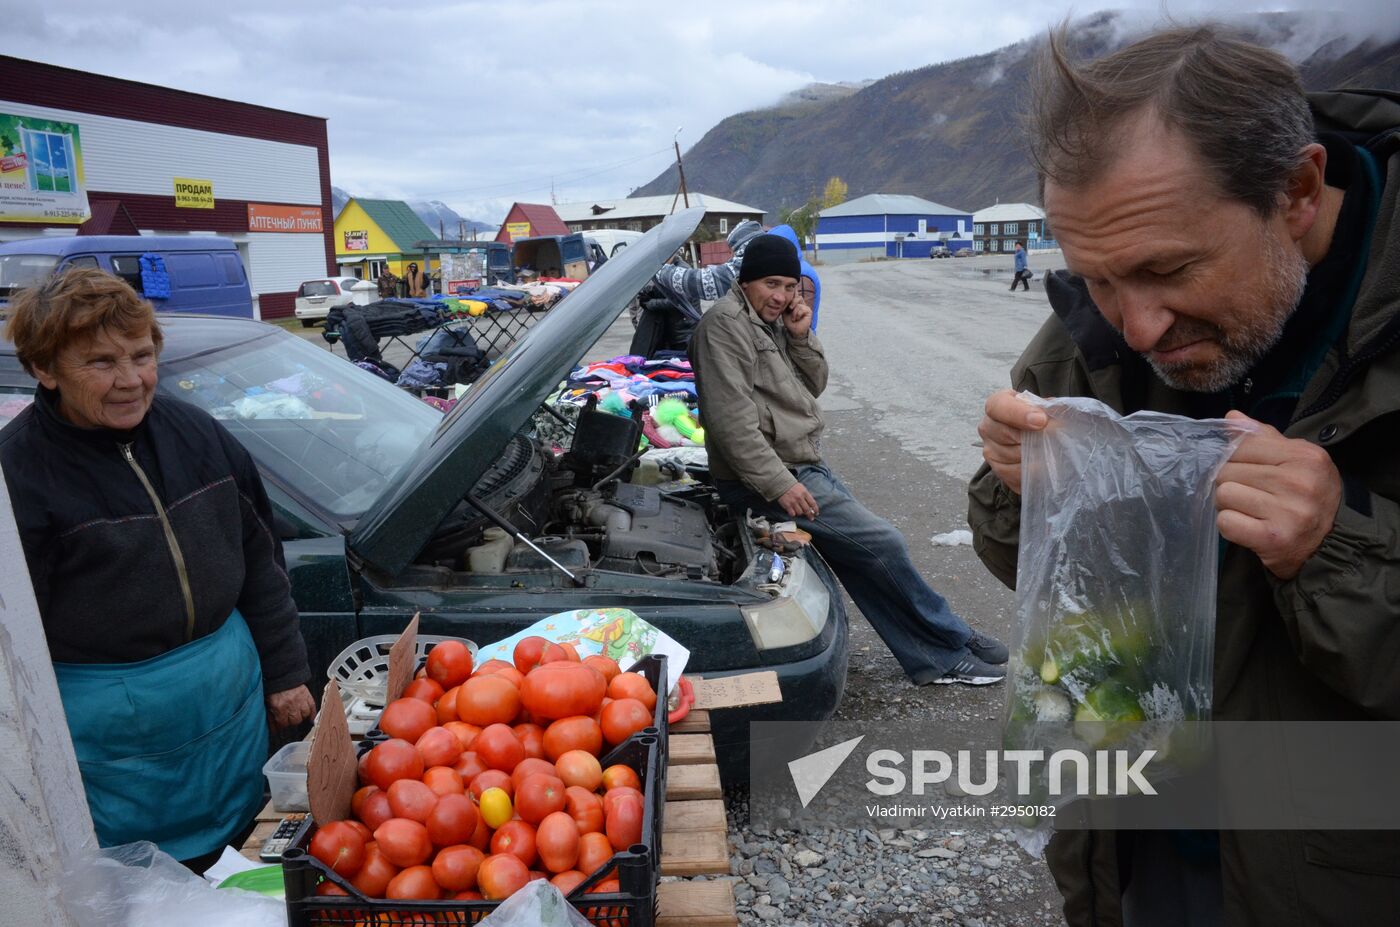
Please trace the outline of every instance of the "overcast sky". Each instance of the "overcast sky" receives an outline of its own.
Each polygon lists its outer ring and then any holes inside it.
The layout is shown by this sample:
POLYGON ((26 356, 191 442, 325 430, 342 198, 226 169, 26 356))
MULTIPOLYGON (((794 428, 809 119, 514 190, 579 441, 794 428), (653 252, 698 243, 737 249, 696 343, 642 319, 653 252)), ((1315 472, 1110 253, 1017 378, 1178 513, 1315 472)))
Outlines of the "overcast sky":
MULTIPOLYGON (((0 53, 328 118, 332 182, 358 195, 446 202, 466 217, 498 223, 512 200, 549 202, 552 182, 558 202, 620 196, 655 177, 673 158, 671 143, 678 126, 683 150, 727 115, 765 105, 808 83, 861 80, 986 52, 1037 34, 1072 10, 1076 18, 1104 8, 1136 8, 1135 18, 1153 19, 1165 8, 1175 16, 1315 7, 1309 4, 1216 2, 1025 3, 851 2, 844 0, 711 0, 680 5, 600 0, 423 2, 393 10, 352 0, 247 0, 218 4, 171 0, 64 0, 58 3, 0 0, 0 53)), ((1353 31, 1400 28, 1393 2, 1350 0, 1338 17, 1353 31)))

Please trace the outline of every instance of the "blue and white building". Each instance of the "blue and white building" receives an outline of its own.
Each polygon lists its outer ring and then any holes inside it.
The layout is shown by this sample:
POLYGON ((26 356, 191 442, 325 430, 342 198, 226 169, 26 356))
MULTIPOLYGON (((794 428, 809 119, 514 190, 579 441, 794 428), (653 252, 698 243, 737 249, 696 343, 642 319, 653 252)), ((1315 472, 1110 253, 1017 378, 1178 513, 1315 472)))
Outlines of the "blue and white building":
POLYGON ((972 213, 910 195, 894 194, 869 194, 819 212, 815 238, 817 254, 825 263, 842 263, 874 258, 928 258, 931 250, 940 247, 953 251, 972 248, 972 213))

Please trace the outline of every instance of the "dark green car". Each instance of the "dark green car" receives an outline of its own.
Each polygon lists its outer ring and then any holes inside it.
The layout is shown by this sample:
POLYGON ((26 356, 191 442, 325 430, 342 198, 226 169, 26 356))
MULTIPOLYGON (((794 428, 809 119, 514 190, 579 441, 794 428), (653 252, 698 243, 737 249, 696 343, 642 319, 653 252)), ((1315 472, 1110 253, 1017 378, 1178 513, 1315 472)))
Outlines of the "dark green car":
MULTIPOLYGON (((811 552, 795 556, 779 583, 770 582, 771 554, 756 546, 742 516, 723 507, 707 484, 644 486, 607 478, 611 463, 636 447, 617 447, 616 416, 583 417, 569 454, 557 455, 534 435, 534 418, 545 400, 650 278, 691 234, 702 211, 692 210, 670 218, 603 266, 561 302, 473 386, 446 417, 409 394, 280 328, 252 321, 171 315, 161 317, 165 338, 158 389, 213 413, 248 448, 257 462, 273 504, 315 677, 321 681, 340 650, 361 637, 398 632, 419 611, 422 631, 487 643, 507 637, 550 613, 585 607, 626 607, 661 629, 692 651, 687 672, 715 676, 765 669, 778 672, 783 703, 717 712, 711 720, 719 753, 730 773, 746 767, 748 721, 826 719, 843 695, 847 657, 847 626, 840 593, 825 565, 811 552), (548 558, 522 542, 513 543, 503 563, 474 573, 467 562, 495 517, 524 533, 548 558)), ((8 342, 0 341, 0 426, 17 412, 35 389, 8 342)))

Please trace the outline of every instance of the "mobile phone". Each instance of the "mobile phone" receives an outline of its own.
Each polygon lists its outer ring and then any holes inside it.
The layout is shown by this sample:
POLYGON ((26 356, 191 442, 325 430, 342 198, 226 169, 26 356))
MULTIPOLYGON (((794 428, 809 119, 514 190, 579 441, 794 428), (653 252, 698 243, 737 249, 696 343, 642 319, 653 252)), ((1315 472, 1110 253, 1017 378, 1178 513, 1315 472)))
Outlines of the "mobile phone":
POLYGON ((292 842, 307 816, 304 812, 284 817, 272 834, 265 840, 259 854, 261 860, 271 863, 277 863, 281 861, 282 854, 292 842))

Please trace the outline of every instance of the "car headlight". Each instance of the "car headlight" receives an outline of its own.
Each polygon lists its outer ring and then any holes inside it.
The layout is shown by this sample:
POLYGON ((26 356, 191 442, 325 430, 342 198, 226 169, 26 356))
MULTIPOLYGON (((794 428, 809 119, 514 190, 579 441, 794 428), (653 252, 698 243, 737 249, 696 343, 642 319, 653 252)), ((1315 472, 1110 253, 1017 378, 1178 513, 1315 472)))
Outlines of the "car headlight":
POLYGON ((825 585, 803 558, 794 557, 790 562, 778 596, 768 603, 740 607, 756 647, 760 650, 778 649, 807 643, 821 634, 829 615, 829 595, 825 585))

